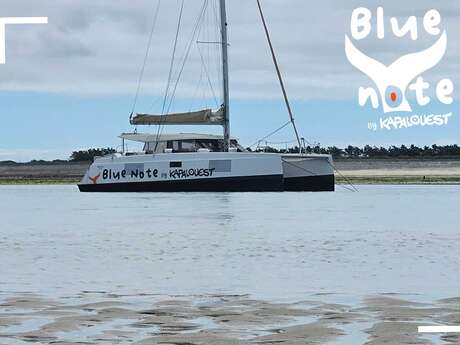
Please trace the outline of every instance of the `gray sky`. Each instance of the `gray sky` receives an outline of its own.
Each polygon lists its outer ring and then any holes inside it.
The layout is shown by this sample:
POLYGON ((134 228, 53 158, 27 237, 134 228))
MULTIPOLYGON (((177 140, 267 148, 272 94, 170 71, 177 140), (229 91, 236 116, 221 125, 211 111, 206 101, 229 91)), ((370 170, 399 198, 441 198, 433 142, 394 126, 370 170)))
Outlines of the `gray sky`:
MULTIPOLYGON (((0 128, 0 159, 66 158, 73 149, 120 145, 116 137, 119 132, 131 130, 128 119, 137 82, 158 0, 1 0, 1 16, 48 16, 49 25, 7 25, 7 65, 0 65, 0 114, 2 121, 0 128)), ((432 96, 437 82, 443 78, 451 78, 456 86, 460 84, 460 2, 452 0, 360 1, 327 0, 317 1, 293 0, 261 0, 300 131, 308 140, 326 145, 371 144, 381 145, 406 144, 459 143, 460 123, 456 118, 457 103, 445 108, 438 101, 416 110, 425 113, 453 111, 451 125, 443 127, 371 132, 367 127, 368 121, 376 121, 383 111, 358 106, 358 87, 374 87, 367 76, 354 68, 347 60, 344 47, 345 35, 349 35, 351 14, 356 7, 364 6, 370 9, 375 17, 378 5, 385 9, 386 38, 382 40, 376 38, 375 20, 373 30, 366 39, 353 43, 366 54, 388 65, 404 54, 423 50, 431 46, 438 38, 426 34, 422 27, 423 14, 433 8, 439 10, 443 19, 441 27, 447 30, 448 44, 446 56, 437 66, 422 75, 432 86, 427 95, 432 96), (412 15, 417 16, 420 39, 395 38, 390 29, 389 17, 397 17, 401 25, 412 15)), ((280 126, 288 119, 257 9, 256 0, 227 0, 230 44, 230 71, 232 132, 247 146, 280 126)), ((180 0, 161 0, 161 7, 142 86, 140 100, 136 112, 161 111, 161 102, 167 78, 179 8, 180 0)), ((218 45, 198 44, 194 38, 190 55, 180 81, 172 111, 185 111, 210 106, 217 107, 220 103, 211 99, 212 91, 218 96, 221 88, 219 84, 218 45), (207 61, 205 74, 200 55, 207 61), (213 90, 208 86, 207 73, 212 81, 213 90)), ((195 23, 204 0, 185 0, 183 23, 177 50, 177 61, 183 57, 195 23)), ((209 5, 198 40, 217 40, 214 9, 219 0, 208 0, 209 5)), ((290 126, 272 140, 287 141, 293 138, 290 126)), ((220 127, 207 127, 198 130, 220 132, 220 127)), ((455 101, 460 97, 457 86, 454 93, 455 101)), ((173 76, 177 75, 178 67, 176 63, 173 76)), ((184 127, 167 129, 184 131, 184 127)), ((186 131, 198 131, 187 126, 186 131)))
MULTIPOLYGON (((2 16, 49 16, 49 26, 7 26, 7 65, 1 67, 2 75, 0 89, 97 95, 134 92, 138 73, 143 57, 155 7, 158 0, 35 0, 2 0, 2 16)), ((422 17, 426 10, 435 7, 441 12, 449 37, 448 53, 440 66, 431 75, 433 79, 445 77, 460 81, 460 69, 456 63, 460 54, 459 38, 460 32, 460 1, 404 1, 403 7, 400 1, 353 1, 325 0, 317 2, 294 0, 262 0, 266 16, 291 97, 302 99, 320 98, 335 99, 356 97, 356 88, 369 81, 348 63, 344 54, 344 35, 348 33, 352 9, 362 4, 375 12, 377 5, 384 4, 386 16, 406 17, 413 14, 422 17)), ((279 97, 279 90, 254 0, 228 0, 230 39, 232 97, 240 98, 264 98, 279 97)), ((161 94, 164 88, 178 11, 178 0, 163 0, 142 91, 151 94, 161 94)), ((414 42, 407 38, 394 39, 388 29, 386 39, 367 38, 358 44, 365 52, 386 62, 390 62, 402 54, 427 48, 435 40, 422 32, 420 41, 414 42)), ((192 96, 202 66, 195 44, 178 91, 179 96, 192 96)), ((186 0, 183 28, 177 56, 182 55, 203 0, 186 0)))

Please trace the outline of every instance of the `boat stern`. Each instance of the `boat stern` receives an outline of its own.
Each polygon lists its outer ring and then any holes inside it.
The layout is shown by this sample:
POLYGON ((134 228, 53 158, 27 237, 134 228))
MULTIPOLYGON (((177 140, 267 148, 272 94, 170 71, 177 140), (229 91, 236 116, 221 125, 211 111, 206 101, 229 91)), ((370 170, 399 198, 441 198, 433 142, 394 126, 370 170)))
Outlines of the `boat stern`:
POLYGON ((102 172, 101 165, 96 166, 95 164, 96 160, 88 167, 88 168, 84 175, 80 181, 77 185, 81 193, 82 192, 92 192, 102 179, 102 172))
POLYGON ((329 191, 335 191, 335 177, 332 156, 328 155, 283 155, 282 158, 283 169, 284 187, 285 191, 310 191, 314 192, 329 191))

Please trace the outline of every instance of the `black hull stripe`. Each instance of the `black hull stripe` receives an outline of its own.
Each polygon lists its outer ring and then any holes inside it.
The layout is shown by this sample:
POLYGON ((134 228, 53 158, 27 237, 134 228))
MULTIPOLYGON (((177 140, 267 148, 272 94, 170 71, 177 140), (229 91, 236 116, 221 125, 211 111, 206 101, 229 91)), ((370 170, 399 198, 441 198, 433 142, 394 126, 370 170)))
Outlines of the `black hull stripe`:
POLYGON ((320 175, 304 177, 288 178, 284 179, 284 191, 305 191, 314 192, 331 191, 335 191, 335 175, 331 174, 332 175, 320 175))
POLYGON ((268 192, 291 191, 334 191, 334 175, 315 176, 287 179, 283 179, 283 175, 270 175, 268 176, 234 177, 228 178, 214 178, 190 180, 161 181, 151 182, 125 183, 97 184, 87 184, 78 186, 81 192, 268 192))

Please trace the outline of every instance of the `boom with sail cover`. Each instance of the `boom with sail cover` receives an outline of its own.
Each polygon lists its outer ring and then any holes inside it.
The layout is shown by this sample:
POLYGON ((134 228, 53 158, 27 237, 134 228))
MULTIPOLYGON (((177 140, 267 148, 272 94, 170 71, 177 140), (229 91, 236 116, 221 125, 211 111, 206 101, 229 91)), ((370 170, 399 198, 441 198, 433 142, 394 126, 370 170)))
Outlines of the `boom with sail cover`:
POLYGON ((135 116, 130 118, 130 123, 133 125, 223 125, 224 119, 223 108, 215 112, 209 109, 199 111, 182 113, 176 113, 165 115, 136 114, 135 116))
MULTIPOLYGON (((224 151, 229 151, 230 145, 230 121, 229 80, 228 57, 228 46, 227 25, 226 0, 219 0, 220 6, 220 34, 221 42, 215 42, 221 44, 222 66, 222 74, 223 102, 221 108, 216 111, 208 109, 198 111, 179 113, 168 113, 168 111, 164 114, 159 115, 141 114, 134 115, 131 112, 130 121, 130 125, 156 125, 160 126, 167 125, 218 125, 223 126, 224 138, 223 142, 224 151)), ((180 19, 182 14, 183 4, 182 1, 181 14, 179 18, 178 33, 180 25, 180 19)), ((137 93, 136 95, 133 111, 137 98, 137 93)), ((183 65, 180 72, 182 74, 183 65)), ((143 67, 141 74, 142 75, 144 69, 143 67)), ((150 38, 149 45, 152 42, 150 38)), ((187 51, 186 56, 189 56, 187 51)), ((172 62, 174 61, 174 54, 172 62)))

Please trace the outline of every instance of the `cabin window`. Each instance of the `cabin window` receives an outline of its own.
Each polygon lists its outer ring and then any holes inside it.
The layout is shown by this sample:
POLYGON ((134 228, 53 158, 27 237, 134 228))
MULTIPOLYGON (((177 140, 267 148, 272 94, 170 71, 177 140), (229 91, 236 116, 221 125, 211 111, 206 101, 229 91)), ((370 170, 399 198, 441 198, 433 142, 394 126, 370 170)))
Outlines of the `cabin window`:
MULTIPOLYGON (((200 149, 207 149, 212 152, 219 152, 223 151, 223 140, 215 139, 189 139, 185 140, 178 140, 160 141, 157 145, 153 142, 146 143, 144 150, 148 153, 152 153, 165 152, 166 149, 171 150, 176 153, 187 152, 196 152, 200 149)), ((236 148, 238 152, 243 152, 246 150, 240 146, 236 140, 232 139, 231 142, 231 147, 236 148)))
POLYGON ((223 147, 223 142, 219 140, 207 139, 203 139, 201 140, 197 140, 196 143, 198 148, 204 148, 208 149, 213 152, 218 152, 222 151, 223 147))
POLYGON ((182 166, 182 162, 175 161, 177 162, 170 162, 170 168, 181 168, 182 166))
POLYGON ((181 141, 181 149, 180 147, 181 152, 191 152, 196 151, 195 146, 195 145, 194 141, 190 140, 184 140, 186 141, 181 141))
POLYGON ((180 146, 181 146, 179 141, 173 141, 173 151, 178 152, 180 151, 180 146))
POLYGON ((195 140, 174 140, 172 141, 168 141, 167 144, 167 148, 173 150, 173 152, 196 152, 195 140))
POLYGON ((161 142, 161 141, 159 142, 149 142, 145 143, 144 150, 147 153, 157 153, 162 152, 165 150, 166 146, 166 142, 161 142))

